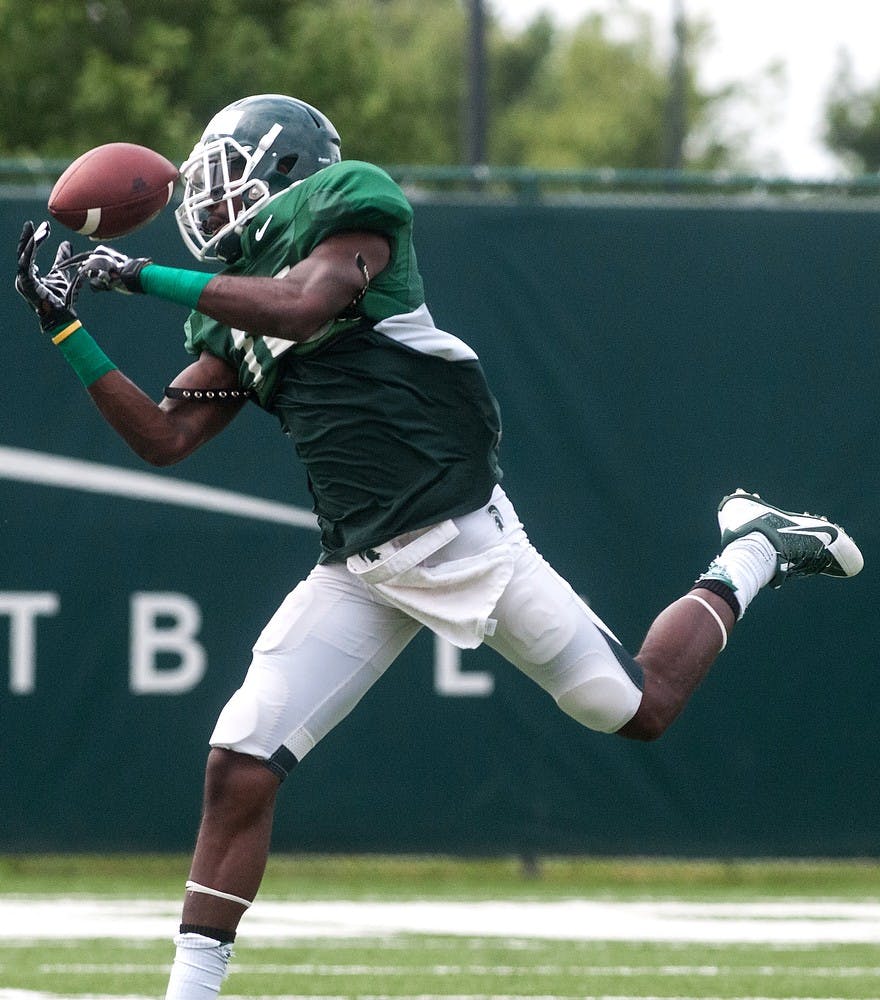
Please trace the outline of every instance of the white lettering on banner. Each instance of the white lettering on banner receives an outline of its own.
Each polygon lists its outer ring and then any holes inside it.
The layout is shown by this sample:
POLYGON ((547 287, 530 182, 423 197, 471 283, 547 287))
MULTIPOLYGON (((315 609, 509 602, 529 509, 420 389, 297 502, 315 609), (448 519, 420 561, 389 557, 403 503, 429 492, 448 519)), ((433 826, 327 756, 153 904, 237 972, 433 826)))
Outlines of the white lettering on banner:
MULTIPOLYGON (((207 652, 198 637, 202 624, 201 608, 190 596, 177 592, 134 592, 130 596, 129 656, 129 685, 132 693, 138 695, 177 695, 193 690, 204 678, 207 668, 207 652)), ((9 691, 17 696, 35 693, 37 668, 37 617, 57 615, 61 608, 60 595, 50 591, 0 591, 0 616, 9 618, 9 691)), ((494 678, 488 671, 462 670, 460 650, 446 640, 434 637, 433 685, 435 694, 444 697, 488 697, 494 693, 494 678)))
POLYGON ((494 677, 485 671, 461 671, 461 650, 440 636, 434 636, 434 691, 441 696, 489 697, 494 691, 494 677))
POLYGON ((33 693, 36 681, 36 641, 35 620, 37 616, 56 615, 60 607, 59 596, 52 592, 0 592, 0 615, 8 615, 10 619, 10 665, 9 688, 11 693, 20 695, 33 693))
POLYGON ((203 621, 199 606, 188 596, 180 593, 140 592, 131 594, 130 660, 130 688, 134 694, 179 694, 193 689, 203 678, 207 664, 206 651, 196 637, 203 621), (159 666, 157 660, 160 653, 173 654, 179 661, 176 667, 159 666), (171 621, 168 625, 159 624, 163 619, 171 621))

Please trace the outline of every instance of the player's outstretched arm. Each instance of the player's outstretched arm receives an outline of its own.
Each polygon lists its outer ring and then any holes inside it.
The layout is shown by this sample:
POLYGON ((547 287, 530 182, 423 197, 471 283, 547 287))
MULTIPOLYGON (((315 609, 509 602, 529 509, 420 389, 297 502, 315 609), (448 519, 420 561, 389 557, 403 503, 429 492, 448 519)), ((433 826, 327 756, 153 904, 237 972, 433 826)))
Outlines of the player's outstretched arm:
POLYGON ((77 271, 79 282, 87 280, 93 289, 149 294, 184 305, 231 327, 246 330, 251 334, 300 341, 306 340, 343 312, 363 295, 371 279, 384 270, 390 259, 390 247, 386 235, 374 232, 345 232, 329 236, 282 278, 220 274, 216 275, 159 265, 146 258, 131 258, 110 247, 101 246, 91 253, 72 258, 62 267, 77 271))
MULTIPOLYGON (((50 224, 26 222, 19 241, 15 288, 37 316, 42 330, 60 350, 76 373, 107 421, 140 457, 155 465, 173 464, 190 454, 226 426, 243 405, 243 401, 218 403, 202 402, 197 406, 166 399, 159 406, 118 370, 84 328, 76 313, 77 271, 65 266, 71 259, 70 245, 66 240, 59 246, 52 269, 43 276, 36 262, 38 248, 50 234, 50 224)), ((237 375, 223 360, 203 354, 197 361, 178 376, 174 384, 181 387, 237 388, 237 375)))
POLYGON ((338 233, 323 241, 305 258, 294 266, 283 279, 243 277, 221 274, 205 285, 197 309, 221 322, 256 333, 297 341, 305 340, 342 313, 365 292, 370 280, 384 270, 390 259, 389 241, 383 234, 367 232, 338 233))
MULTIPOLYGON (((167 466, 184 459, 227 426, 244 405, 246 398, 218 403, 165 399, 158 405, 117 369, 88 385, 88 391, 103 416, 135 453, 152 465, 167 466)), ((237 389, 238 385, 236 373, 223 361, 208 354, 202 354, 200 358, 177 376, 171 385, 181 388, 237 389)))

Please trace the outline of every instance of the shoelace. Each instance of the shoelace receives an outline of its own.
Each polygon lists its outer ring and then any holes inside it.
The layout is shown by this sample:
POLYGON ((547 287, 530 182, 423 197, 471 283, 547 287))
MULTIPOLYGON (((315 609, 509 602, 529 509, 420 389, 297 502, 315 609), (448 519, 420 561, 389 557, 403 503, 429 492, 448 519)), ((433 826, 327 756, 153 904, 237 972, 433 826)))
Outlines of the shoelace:
POLYGON ((824 545, 821 540, 807 536, 800 536, 796 538, 789 536, 787 546, 791 555, 783 564, 786 577, 816 574, 820 573, 832 565, 834 558, 824 545))

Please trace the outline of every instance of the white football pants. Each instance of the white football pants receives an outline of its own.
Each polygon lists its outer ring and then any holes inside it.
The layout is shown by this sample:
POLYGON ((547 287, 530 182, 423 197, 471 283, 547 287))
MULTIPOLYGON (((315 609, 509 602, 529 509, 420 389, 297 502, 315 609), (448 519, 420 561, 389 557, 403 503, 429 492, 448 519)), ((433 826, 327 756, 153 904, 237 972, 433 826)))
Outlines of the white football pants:
POLYGON ((254 645, 252 662, 242 685, 222 711, 209 743, 263 759, 281 778, 351 711, 424 625, 466 648, 484 642, 548 692, 562 710, 590 729, 614 733, 634 716, 641 700, 637 665, 585 603, 534 549, 504 492, 498 486, 489 503, 475 512, 408 535, 341 563, 320 564, 287 596, 254 645))

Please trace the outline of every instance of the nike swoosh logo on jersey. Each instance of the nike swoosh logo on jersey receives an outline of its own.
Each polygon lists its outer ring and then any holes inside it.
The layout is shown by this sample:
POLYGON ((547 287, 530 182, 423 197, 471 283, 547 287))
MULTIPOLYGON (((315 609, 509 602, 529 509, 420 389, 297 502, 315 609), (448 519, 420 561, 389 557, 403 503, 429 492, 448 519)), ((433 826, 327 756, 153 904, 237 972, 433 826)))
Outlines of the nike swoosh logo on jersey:
POLYGON ((779 533, 809 535, 817 537, 822 533, 827 535, 827 544, 833 543, 838 537, 838 530, 832 525, 796 526, 778 528, 779 533))
POLYGON ((273 215, 270 215, 266 220, 264 224, 255 231, 254 237, 256 242, 260 241, 268 228, 273 218, 273 215))

